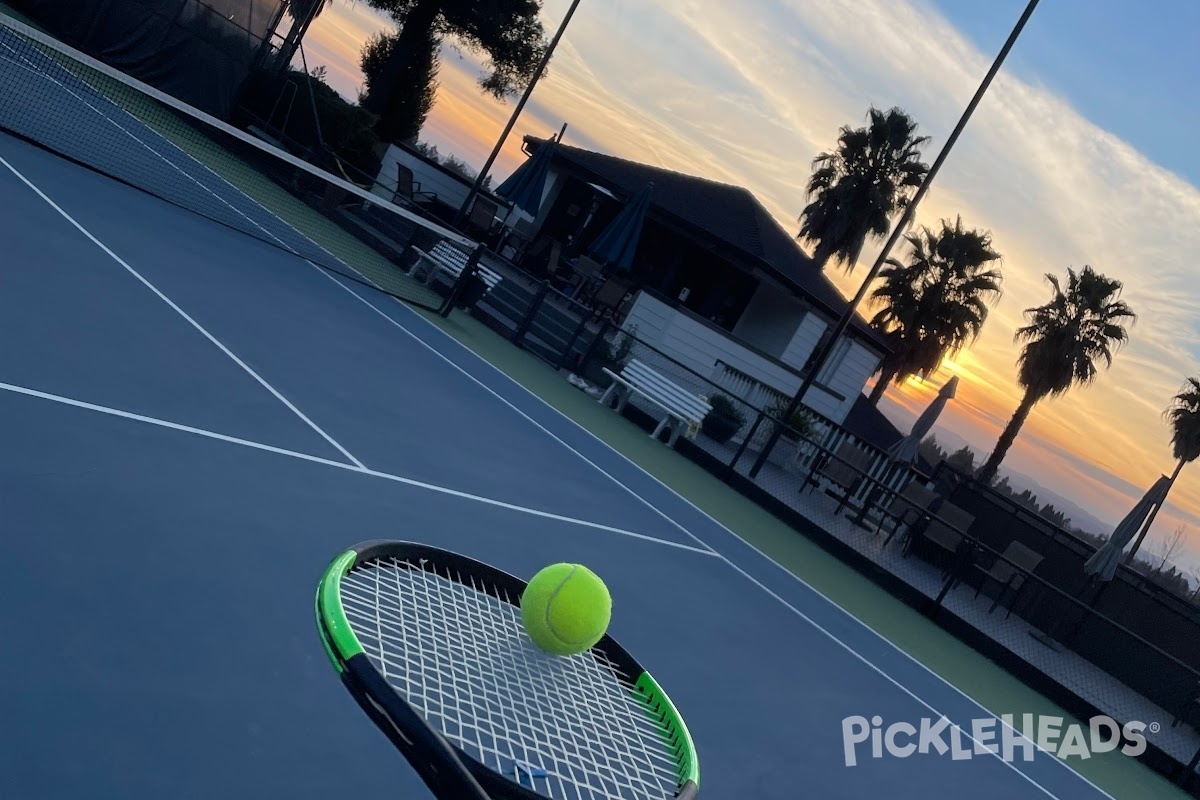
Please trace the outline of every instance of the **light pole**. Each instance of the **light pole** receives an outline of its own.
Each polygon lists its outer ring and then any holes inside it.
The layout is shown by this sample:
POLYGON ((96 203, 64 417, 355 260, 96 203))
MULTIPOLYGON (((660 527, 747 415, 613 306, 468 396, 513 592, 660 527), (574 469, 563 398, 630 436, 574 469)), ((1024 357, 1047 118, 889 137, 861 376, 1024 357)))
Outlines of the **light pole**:
MULTIPOLYGON (((1030 0, 1027 6, 922 183, 913 197, 856 294, 816 357, 783 415, 782 420, 785 424, 795 413, 848 326, 893 247, 910 223, 917 207, 993 80, 1040 0, 1030 0)), ((774 425, 772 432, 748 473, 751 478, 756 477, 783 432, 783 425, 774 425)), ((762 420, 761 413, 744 442, 750 442, 762 420)), ((730 469, 735 469, 739 457, 735 457, 730 469)))
POLYGON ((513 127, 521 113, 537 82, 542 74, 576 10, 580 0, 573 0, 563 20, 547 48, 546 52, 537 66, 507 123, 484 165, 478 174, 465 200, 455 216, 454 225, 458 227, 469 211, 513 127))

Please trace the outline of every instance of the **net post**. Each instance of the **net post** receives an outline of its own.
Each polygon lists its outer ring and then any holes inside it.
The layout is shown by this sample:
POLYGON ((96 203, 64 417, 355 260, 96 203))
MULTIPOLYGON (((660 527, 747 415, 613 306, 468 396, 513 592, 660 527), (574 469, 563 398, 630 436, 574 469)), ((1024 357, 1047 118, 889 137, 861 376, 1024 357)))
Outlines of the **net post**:
POLYGON ((453 308, 466 289, 467 285, 477 277, 479 262, 485 249, 483 243, 477 245, 469 257, 463 269, 438 313, 441 318, 448 318, 453 308))

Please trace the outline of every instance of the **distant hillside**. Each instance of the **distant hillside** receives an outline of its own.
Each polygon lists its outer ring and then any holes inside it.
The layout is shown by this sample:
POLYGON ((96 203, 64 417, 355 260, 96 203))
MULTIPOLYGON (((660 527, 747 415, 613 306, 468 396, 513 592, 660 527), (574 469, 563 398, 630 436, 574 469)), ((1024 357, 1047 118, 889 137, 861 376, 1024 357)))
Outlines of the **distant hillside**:
MULTIPOLYGON (((1108 522, 1098 518, 1070 499, 1040 484, 1032 478, 1023 474, 1002 470, 1000 475, 1008 477, 1009 486, 1019 492, 1028 490, 1037 497, 1040 504, 1049 504, 1062 513, 1070 520, 1071 526, 1093 534, 1106 537, 1113 529, 1119 520, 1108 522)), ((949 455, 967 448, 973 456, 980 452, 966 439, 950 431, 939 429, 935 436, 937 445, 949 455)), ((911 420, 892 420, 903 430, 911 424, 911 420)), ((892 417, 901 417, 893 407, 884 409, 892 417)), ((925 454, 931 463, 937 464, 936 460, 925 454)))
MULTIPOLYGON (((1056 524, 1073 529, 1077 529, 1094 536, 1105 537, 1111 532, 1115 524, 1100 519, 1073 501, 1044 486, 1024 474, 1001 470, 1000 479, 994 488, 1026 506, 1035 507, 1044 518, 1056 524)), ((952 434, 939 433, 922 442, 922 455, 931 463, 936 464, 944 460, 960 471, 971 473, 978 467, 979 458, 968 443, 952 434)))
POLYGON ((1005 472, 1009 479, 1009 484, 1015 488, 1023 490, 1028 489, 1044 503, 1049 502, 1064 513, 1071 521, 1072 526, 1093 534, 1103 536, 1110 534, 1119 520, 1109 523, 1099 519, 1071 500, 1041 485, 1031 478, 1020 473, 1005 472))

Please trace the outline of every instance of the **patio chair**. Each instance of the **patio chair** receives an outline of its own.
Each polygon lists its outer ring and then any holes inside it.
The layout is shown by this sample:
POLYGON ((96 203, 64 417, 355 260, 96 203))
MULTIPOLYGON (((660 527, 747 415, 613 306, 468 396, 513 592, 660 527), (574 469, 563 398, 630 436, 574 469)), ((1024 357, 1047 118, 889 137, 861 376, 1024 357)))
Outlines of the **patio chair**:
POLYGON ((541 236, 535 240, 526 248, 522 254, 519 266, 537 278, 552 278, 558 267, 558 263, 563 246, 559 240, 545 236, 541 236))
POLYGON ((420 190, 421 185, 415 181, 413 170, 401 163, 397 163, 397 185, 393 197, 393 202, 398 205, 411 206, 418 205, 421 201, 417 198, 427 198, 427 202, 434 202, 438 199, 435 193, 420 190))
POLYGON ((901 492, 893 497, 892 501, 882 511, 884 518, 881 522, 878 530, 882 530, 884 523, 891 519, 890 530, 882 545, 886 547, 902 527, 910 529, 924 518, 937 495, 933 490, 914 480, 907 484, 901 492))
POLYGON ((630 290, 630 285, 624 281, 614 277, 609 277, 596 292, 592 299, 593 316, 598 319, 602 319, 607 316, 613 316, 621 305, 630 290))
POLYGON ((947 557, 947 565, 943 572, 944 576, 952 572, 965 541, 965 534, 974 522, 975 517, 949 502, 944 502, 923 528, 915 529, 909 533, 905 550, 905 558, 910 554, 915 545, 931 545, 947 557))
POLYGON ((599 283, 603 278, 603 265, 586 256, 580 255, 576 261, 575 274, 572 285, 571 297, 586 306, 595 294, 599 283))
POLYGON ((557 288, 564 286, 569 282, 570 274, 570 269, 562 263, 563 244, 556 240, 551 242, 547 257, 548 280, 557 288))
POLYGON ((500 208, 496 202, 481 196, 476 196, 466 222, 468 230, 479 235, 483 238, 488 238, 496 226, 496 217, 500 208))
POLYGON ((992 613, 1005 598, 1009 598, 1007 618, 1011 615, 1013 606, 1026 581, 1026 576, 1033 573, 1043 560, 1045 556, 1013 540, 1006 547, 1002 554, 1002 558, 997 558, 991 566, 987 568, 980 564, 975 565, 984 575, 975 594, 977 598, 988 583, 994 582, 1000 587, 988 614, 992 613))
POLYGON ((504 257, 519 263, 522 259, 526 250, 533 241, 537 230, 533 222, 519 218, 504 237, 498 249, 504 257))
POLYGON ((861 481, 870 462, 872 456, 847 440, 841 445, 833 456, 827 458, 815 472, 810 474, 806 482, 810 490, 819 485, 819 479, 823 478, 831 482, 841 490, 838 506, 834 512, 835 516, 841 512, 861 481))

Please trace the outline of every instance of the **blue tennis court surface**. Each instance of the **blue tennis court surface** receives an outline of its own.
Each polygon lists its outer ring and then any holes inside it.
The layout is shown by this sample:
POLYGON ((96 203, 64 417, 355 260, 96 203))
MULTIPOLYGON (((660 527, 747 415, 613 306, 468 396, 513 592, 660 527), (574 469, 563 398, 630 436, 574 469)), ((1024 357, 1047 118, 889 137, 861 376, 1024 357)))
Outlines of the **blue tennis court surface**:
POLYGON ((857 746, 858 765, 846 767, 842 721, 855 714, 915 725, 944 715, 968 731, 986 712, 584 431, 462 348, 405 306, 269 245, 175 207, 13 138, 0 135, 0 243, 0 502, 6 527, 0 546, 7 597, 0 633, 11 654, 0 667, 0 716, 8 733, 0 752, 0 796, 16 798, 425 797, 413 772, 339 687, 317 640, 311 608, 316 582, 332 555, 362 539, 402 537, 456 550, 525 577, 552 560, 585 562, 606 579, 615 597, 612 633, 656 675, 678 705, 699 747, 702 798, 1098 798, 1106 796, 1049 755, 1011 763, 986 753, 955 761, 949 753, 872 758, 869 743, 857 746))

